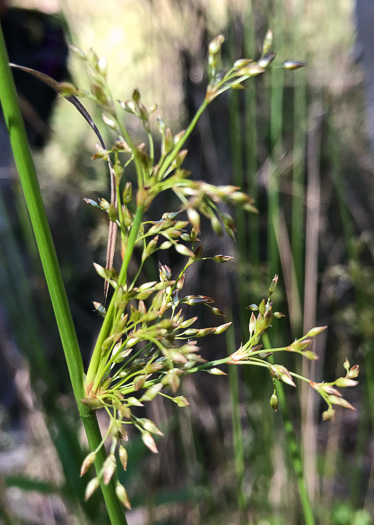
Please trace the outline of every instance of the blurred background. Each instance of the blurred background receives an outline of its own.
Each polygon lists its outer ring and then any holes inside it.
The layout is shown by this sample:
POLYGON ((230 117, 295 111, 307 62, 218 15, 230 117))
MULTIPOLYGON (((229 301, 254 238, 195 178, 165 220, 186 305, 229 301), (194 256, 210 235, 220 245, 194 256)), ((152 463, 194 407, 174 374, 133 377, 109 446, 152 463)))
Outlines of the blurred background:
MULTIPOLYGON (((107 57, 109 84, 115 97, 127 100, 137 86, 146 105, 157 103, 165 122, 177 133, 190 120, 204 97, 207 81, 207 45, 212 37, 224 33, 223 66, 240 57, 259 57, 266 30, 272 27, 277 58, 272 71, 249 82, 246 91, 226 94, 211 104, 190 139, 188 165, 193 177, 217 184, 237 184, 256 199, 259 216, 236 213, 237 241, 217 237, 207 228, 202 238, 206 254, 222 253, 236 256, 232 265, 202 265, 192 274, 186 292, 211 295, 237 326, 226 337, 202 340, 202 355, 209 359, 233 352, 248 336, 249 312, 245 307, 262 299, 275 272, 280 275, 275 308, 287 315, 274 325, 269 335, 272 346, 287 344, 313 326, 328 325, 328 329, 314 342, 319 361, 304 363, 287 355, 283 364, 318 381, 330 381, 344 374, 343 361, 360 365, 360 385, 344 395, 358 410, 338 410, 334 422, 322 423, 320 398, 307 388, 285 389, 286 400, 275 414, 269 404, 273 384, 265 372, 245 368, 230 368, 228 377, 200 376, 184 380, 181 393, 189 399, 191 407, 180 409, 155 398, 146 413, 167 435, 158 442, 160 453, 152 456, 136 434, 129 440, 129 467, 123 478, 134 510, 128 513, 129 525, 220 524, 282 525, 307 523, 304 480, 317 524, 368 525, 374 522, 373 424, 374 420, 374 354, 373 129, 369 118, 373 113, 374 15, 370 0, 328 0, 112 0, 107 3, 84 0, 20 0, 1 4, 0 12, 11 60, 84 88, 88 85, 81 63, 69 52, 68 43, 107 57), (291 73, 275 66, 286 59, 305 60, 308 67, 291 73)), ((74 403, 56 327, 25 206, 2 125, 0 165, 0 524, 107 524, 99 494, 83 504, 85 481, 79 479, 79 468, 87 449, 74 403)), ((109 195, 108 175, 103 165, 91 161, 97 140, 76 109, 37 81, 18 71, 16 80, 42 189, 84 359, 87 363, 101 323, 91 303, 102 300, 102 284, 91 263, 105 261, 107 226, 104 218, 82 200, 109 195)), ((159 210, 172 211, 175 201, 166 199, 148 212, 159 219, 159 210)), ((129 118, 128 129, 141 141, 141 129, 129 118)), ((100 128, 100 112, 87 102, 87 107, 100 128)), ((151 277, 157 270, 157 260, 146 269, 151 277)), ((179 259, 162 262, 178 268, 179 259)), ((213 320, 199 312, 206 326, 213 320)))

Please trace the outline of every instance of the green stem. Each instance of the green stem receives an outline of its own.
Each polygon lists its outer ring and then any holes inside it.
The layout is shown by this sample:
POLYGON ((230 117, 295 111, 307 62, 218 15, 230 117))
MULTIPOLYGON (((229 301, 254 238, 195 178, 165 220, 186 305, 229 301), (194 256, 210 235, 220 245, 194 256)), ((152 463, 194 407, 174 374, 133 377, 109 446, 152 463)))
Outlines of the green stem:
MULTIPOLYGON (((277 386, 276 388, 280 406, 282 410, 283 422, 285 431, 289 454, 297 480, 304 518, 306 525, 315 525, 312 507, 310 501, 304 479, 303 465, 300 448, 297 442, 290 417, 286 398, 283 386, 281 382, 277 382, 277 386)), ((271 345, 267 334, 264 334, 263 338, 264 348, 271 349, 271 345)), ((305 379, 303 377, 292 374, 300 379, 305 379)), ((274 361, 270 356, 269 361, 274 361)))
MULTIPOLYGON (((8 59, 3 34, 0 27, 0 99, 6 124, 9 134, 14 157, 33 228, 55 315, 72 386, 82 421, 84 425, 90 446, 94 450, 102 439, 95 415, 89 408, 82 403, 82 398, 85 398, 83 364, 75 330, 51 234, 27 137, 19 105, 13 78, 8 63, 8 59)), ((112 525, 123 525, 127 523, 121 506, 115 494, 114 482, 107 486, 101 485, 110 520, 112 525)), ((106 457, 104 451, 97 456, 96 467, 99 472, 106 457)))
MULTIPOLYGON (((109 335, 115 308, 117 292, 116 290, 112 298, 96 343, 94 350, 87 373, 86 384, 89 385, 94 380, 102 358, 102 344, 109 335)), ((127 271, 135 246, 144 213, 144 208, 140 206, 137 209, 129 236, 125 254, 119 276, 118 281, 118 291, 125 282, 127 277, 127 271)))
POLYGON ((162 165, 160 169, 159 176, 159 180, 163 180, 161 179, 171 164, 190 135, 195 127, 201 115, 204 111, 208 105, 209 101, 205 98, 202 104, 201 104, 194 117, 190 123, 183 136, 178 143, 174 146, 173 150, 169 153, 162 165))

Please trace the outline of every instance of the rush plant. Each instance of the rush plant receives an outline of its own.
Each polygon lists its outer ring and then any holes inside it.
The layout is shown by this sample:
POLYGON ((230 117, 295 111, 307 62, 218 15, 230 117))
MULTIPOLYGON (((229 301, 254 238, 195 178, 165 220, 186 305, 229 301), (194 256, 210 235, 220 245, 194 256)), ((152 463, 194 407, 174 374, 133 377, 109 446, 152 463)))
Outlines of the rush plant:
MULTIPOLYGON (((160 395, 182 408, 189 406, 188 400, 178 393, 182 378, 196 372, 224 375, 223 365, 248 365, 267 369, 274 382, 269 404, 276 411, 278 407, 277 381, 296 387, 294 379, 309 383, 328 404, 323 419, 333 419, 335 405, 353 409, 336 388, 354 386, 359 367, 345 363, 346 375, 328 383, 316 383, 273 361, 279 352, 292 352, 312 361, 318 357, 310 348, 312 340, 327 327, 316 327, 300 338, 282 347, 263 350, 261 339, 274 321, 284 315, 274 310, 272 298, 278 282, 277 274, 272 280, 265 300, 247 307, 251 311, 247 339, 231 356, 207 362, 199 353, 198 339, 209 336, 218 336, 231 327, 229 322, 203 328, 199 326, 194 306, 203 305, 220 319, 225 315, 210 297, 201 294, 187 295, 183 291, 191 266, 208 259, 217 264, 227 263, 232 257, 220 254, 206 257, 200 240, 201 216, 207 217, 216 235, 227 234, 235 240, 235 222, 223 207, 238 206, 248 213, 257 213, 252 199, 233 185, 219 186, 193 180, 183 165, 187 152, 184 146, 203 112, 216 97, 230 89, 241 89, 248 79, 267 72, 276 57, 272 50, 272 35, 270 30, 266 36, 259 60, 239 59, 225 72, 221 67, 221 48, 223 36, 216 37, 209 45, 209 82, 205 98, 193 119, 186 129, 174 134, 159 115, 153 122, 156 106, 145 108, 139 90, 134 90, 131 100, 121 101, 114 100, 107 84, 107 63, 92 52, 88 54, 74 47, 75 52, 85 65, 90 83, 90 92, 84 92, 67 83, 58 84, 49 78, 30 70, 76 106, 97 134, 100 142, 92 158, 109 169, 111 200, 85 198, 88 204, 107 214, 109 229, 106 266, 95 264, 96 271, 103 278, 105 301, 93 303, 103 321, 88 368, 85 374, 69 309, 16 99, 3 42, 0 46, 1 101, 46 276, 76 399, 91 450, 80 468, 83 476, 94 463, 97 475, 87 484, 86 499, 101 485, 112 525, 127 522, 118 502, 130 509, 130 504, 125 487, 119 483, 116 472, 120 465, 126 470, 128 459, 126 447, 128 425, 133 425, 140 433, 144 443, 153 453, 157 453, 156 436, 162 436, 162 432, 153 421, 137 415, 137 409, 160 395), (186 259, 180 272, 158 262, 158 279, 150 282, 142 281, 142 269, 146 260, 165 250, 174 250, 186 259), (112 143, 107 146, 79 98, 89 98, 101 106, 103 123, 112 131, 112 143), (151 205, 161 193, 172 190, 181 204, 172 211, 163 210, 153 217, 148 214, 151 205), (145 142, 139 143, 127 132, 126 118, 135 118, 141 123, 145 142), (105 410, 109 417, 109 425, 103 437, 99 431, 95 414, 96 410, 105 410), (139 257, 139 264, 135 277, 129 276, 129 265, 135 254, 139 257), (113 268, 114 251, 120 249, 120 268, 113 268), (155 151, 155 143, 161 143, 160 152, 155 151), (105 451, 105 442, 109 442, 109 455, 105 451), (159 138, 154 138, 154 127, 159 138)), ((296 69, 304 64, 287 60, 279 67, 296 69)))

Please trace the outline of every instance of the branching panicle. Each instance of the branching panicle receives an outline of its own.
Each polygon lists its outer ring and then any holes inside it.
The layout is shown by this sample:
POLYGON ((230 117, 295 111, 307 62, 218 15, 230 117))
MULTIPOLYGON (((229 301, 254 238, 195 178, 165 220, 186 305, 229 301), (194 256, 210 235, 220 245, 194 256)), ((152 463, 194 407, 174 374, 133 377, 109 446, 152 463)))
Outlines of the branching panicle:
MULTIPOLYGON (((95 264, 96 271, 114 291, 109 306, 94 302, 95 307, 104 320, 87 374, 85 403, 93 409, 104 408, 110 417, 109 428, 97 450, 89 453, 82 466, 82 476, 88 469, 106 440, 111 440, 111 451, 98 476, 87 485, 86 498, 98 487, 98 478, 109 484, 116 468, 116 452, 124 469, 128 466, 125 445, 127 438, 126 425, 133 425, 140 433, 144 444, 154 453, 158 452, 154 436, 163 436, 161 431, 150 419, 136 417, 136 408, 160 395, 183 407, 190 405, 185 397, 177 394, 183 376, 200 371, 223 376, 222 365, 248 365, 267 368, 274 382, 274 390, 269 403, 273 409, 279 409, 275 383, 279 381, 295 387, 295 378, 307 382, 327 401, 328 408, 323 417, 328 420, 334 416, 333 404, 353 409, 335 387, 354 386, 358 368, 346 364, 347 375, 329 383, 315 383, 268 359, 280 352, 293 352, 311 360, 318 359, 317 353, 309 349, 314 338, 327 327, 314 327, 304 336, 281 348, 263 349, 261 337, 282 314, 274 310, 272 298, 278 284, 278 276, 274 277, 269 287, 267 299, 249 306, 250 314, 248 339, 236 352, 225 358, 208 362, 200 355, 197 340, 203 337, 222 334, 232 323, 205 328, 197 327, 196 306, 207 308, 219 318, 225 313, 214 304, 214 299, 201 294, 185 295, 183 291, 189 267, 204 260, 222 263, 230 261, 232 257, 220 254, 205 258, 199 238, 202 215, 210 220, 213 231, 220 235, 225 231, 235 240, 235 223, 231 215, 221 209, 221 204, 237 206, 248 212, 257 212, 252 199, 234 185, 218 186, 190 179, 190 173, 182 168, 188 150, 182 148, 208 104, 224 91, 241 88, 249 78, 266 72, 277 56, 272 51, 272 31, 266 35, 261 56, 257 61, 245 58, 237 60, 226 73, 221 70, 220 50, 224 39, 221 34, 209 44, 209 83, 204 101, 189 126, 174 135, 161 117, 157 116, 157 128, 162 140, 159 155, 155 152, 151 116, 158 107, 145 108, 139 91, 135 90, 130 100, 114 102, 106 83, 107 63, 92 53, 88 56, 76 49, 78 55, 86 64, 90 80, 90 93, 74 90, 74 94, 94 99, 103 109, 103 123, 116 134, 111 148, 99 145, 93 159, 109 163, 114 185, 112 201, 85 199, 87 203, 108 214, 109 222, 117 227, 120 233, 122 264, 120 271, 95 264), (160 251, 173 249, 187 259, 180 273, 159 262, 159 280, 140 284, 139 277, 146 260, 160 251), (181 203, 179 209, 145 221, 144 214, 158 195, 167 190, 173 190, 181 203), (139 120, 145 135, 145 143, 137 144, 131 139, 123 122, 124 112, 139 120), (135 248, 141 252, 139 269, 133 281, 128 280, 127 270, 135 248), (135 165, 136 183, 130 182, 127 174, 130 165, 135 165)), ((118 498, 128 509, 130 505, 124 486, 118 484, 116 490, 118 498)), ((286 69, 301 67, 302 63, 287 61, 280 66, 286 69)))

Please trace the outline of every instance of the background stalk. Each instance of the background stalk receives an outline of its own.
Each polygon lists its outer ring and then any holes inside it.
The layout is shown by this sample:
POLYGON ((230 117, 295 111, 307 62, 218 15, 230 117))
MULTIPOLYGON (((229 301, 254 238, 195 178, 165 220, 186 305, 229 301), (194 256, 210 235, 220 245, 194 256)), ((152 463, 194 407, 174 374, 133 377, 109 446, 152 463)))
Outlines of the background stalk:
MULTIPOLYGON (((6 124, 9 134, 13 153, 30 217, 50 295, 69 372, 70 379, 81 418, 85 428, 91 450, 95 449, 101 440, 101 436, 95 414, 86 406, 81 401, 85 397, 83 364, 75 330, 54 246, 40 191, 39 185, 19 105, 13 78, 8 63, 8 58, 2 31, 0 28, 0 76, 2 80, 0 84, 0 99, 6 124)), ((107 486, 101 485, 110 520, 112 525, 122 525, 127 523, 122 507, 115 494, 114 480, 107 486)), ((104 451, 99 454, 95 464, 97 471, 101 470, 105 455, 104 451)))

